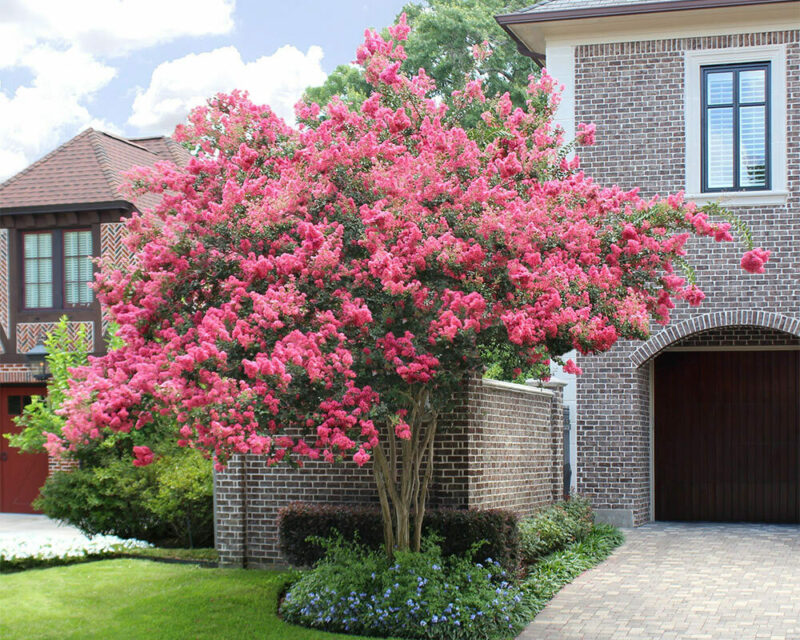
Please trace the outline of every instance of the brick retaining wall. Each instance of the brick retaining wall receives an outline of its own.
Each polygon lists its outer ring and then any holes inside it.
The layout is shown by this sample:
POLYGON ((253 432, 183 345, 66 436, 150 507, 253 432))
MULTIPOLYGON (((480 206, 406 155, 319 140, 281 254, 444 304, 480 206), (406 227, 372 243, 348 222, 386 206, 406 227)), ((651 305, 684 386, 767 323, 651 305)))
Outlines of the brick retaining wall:
MULTIPOLYGON (((563 430, 562 387, 560 383, 549 384, 549 389, 484 380, 471 380, 451 412, 442 418, 436 449, 436 464, 430 502, 431 506, 494 508, 505 508, 526 515, 562 496, 563 485, 563 430)), ((225 471, 216 475, 216 543, 221 563, 228 566, 265 566, 283 562, 278 545, 277 515, 280 508, 295 501, 366 504, 378 502, 369 465, 360 469, 352 461, 335 466, 319 461, 307 462, 303 469, 293 469, 286 466, 267 467, 263 459, 255 456, 240 456, 233 460, 225 471)))

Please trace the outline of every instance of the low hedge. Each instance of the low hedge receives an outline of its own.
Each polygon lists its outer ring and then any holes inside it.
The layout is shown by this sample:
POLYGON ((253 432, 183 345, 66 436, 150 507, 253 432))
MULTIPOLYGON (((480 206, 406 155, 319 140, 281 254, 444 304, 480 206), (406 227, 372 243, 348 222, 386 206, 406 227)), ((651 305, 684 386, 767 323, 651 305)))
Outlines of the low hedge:
MULTIPOLYGON (((378 550, 383 544, 383 532, 380 511, 375 507, 328 504, 292 503, 279 512, 279 536, 281 552, 289 562, 298 566, 312 566, 324 556, 324 550, 319 544, 306 540, 311 536, 327 539, 339 533, 346 540, 358 539, 359 543, 369 549, 378 550)), ((464 556, 475 544, 483 542, 474 555, 475 562, 483 562, 491 558, 508 569, 514 569, 519 562, 520 544, 516 514, 506 510, 483 510, 427 509, 422 530, 425 536, 433 534, 441 539, 440 543, 443 556, 464 556)))

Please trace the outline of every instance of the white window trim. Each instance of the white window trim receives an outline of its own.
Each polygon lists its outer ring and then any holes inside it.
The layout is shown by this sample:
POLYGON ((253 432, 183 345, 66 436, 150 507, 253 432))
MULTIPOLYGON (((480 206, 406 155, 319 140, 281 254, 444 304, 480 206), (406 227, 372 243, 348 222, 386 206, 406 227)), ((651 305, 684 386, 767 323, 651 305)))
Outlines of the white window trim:
POLYGON ((685 56, 684 92, 685 106, 685 163, 686 173, 685 184, 686 198, 700 204, 718 202, 724 206, 784 205, 788 197, 787 185, 786 112, 786 45, 772 45, 695 51, 686 51, 685 56), (702 101, 701 66, 721 64, 737 64, 764 61, 771 62, 771 134, 770 141, 771 189, 762 191, 702 193, 701 186, 702 161, 701 156, 701 107, 702 101))

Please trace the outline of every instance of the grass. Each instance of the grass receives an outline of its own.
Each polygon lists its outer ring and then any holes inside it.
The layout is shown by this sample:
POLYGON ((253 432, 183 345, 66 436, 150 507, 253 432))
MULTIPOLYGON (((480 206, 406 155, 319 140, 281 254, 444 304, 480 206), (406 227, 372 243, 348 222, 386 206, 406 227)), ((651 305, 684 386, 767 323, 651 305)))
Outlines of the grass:
POLYGON ((265 640, 354 640, 355 636, 327 634, 286 624, 276 617, 277 600, 289 574, 269 571, 207 569, 181 564, 167 564, 135 559, 113 559, 68 566, 30 570, 20 573, 0 575, 0 638, 103 640, 145 638, 162 640, 243 639, 259 638, 265 640))
MULTIPOLYGON (((105 640, 143 638, 158 640, 208 639, 317 640, 357 640, 357 636, 324 633, 287 624, 276 616, 278 597, 292 574, 285 572, 201 568, 194 565, 152 562, 146 559, 122 558, 0 575, 0 638, 105 640)), ((624 539, 615 527, 597 525, 585 540, 548 556, 531 567, 523 583, 524 603, 533 618, 560 589, 584 571, 602 562, 624 539)), ((188 559, 213 560, 213 550, 185 550, 151 549, 142 555, 188 559)))
POLYGON ((218 552, 213 548, 195 548, 191 549, 181 548, 166 548, 155 547, 151 548, 133 549, 125 553, 128 555, 151 559, 160 559, 173 560, 213 562, 218 561, 218 552))

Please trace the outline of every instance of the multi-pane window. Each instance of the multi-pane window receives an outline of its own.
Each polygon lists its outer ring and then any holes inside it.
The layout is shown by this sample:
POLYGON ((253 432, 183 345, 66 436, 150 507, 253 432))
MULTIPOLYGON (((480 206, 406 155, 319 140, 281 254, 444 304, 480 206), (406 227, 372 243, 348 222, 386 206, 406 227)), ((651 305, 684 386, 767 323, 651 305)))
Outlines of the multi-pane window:
POLYGON ((90 230, 57 230, 44 232, 27 232, 22 234, 23 258, 24 308, 29 309, 42 309, 83 306, 91 304, 94 298, 92 289, 88 286, 93 280, 93 266, 92 259, 93 251, 92 234, 90 230))
POLYGON ((24 238, 24 274, 25 308, 49 308, 53 306, 53 251, 52 232, 44 233, 25 233, 24 238))
POLYGON ((92 242, 91 231, 64 231, 63 235, 64 257, 64 301, 67 306, 89 305, 93 299, 93 290, 88 286, 92 279, 92 242))
POLYGON ((703 192, 721 191, 765 190, 770 188, 770 151, 769 146, 770 124, 770 62, 734 65, 719 65, 702 67, 703 126, 702 139, 703 171, 703 192))

